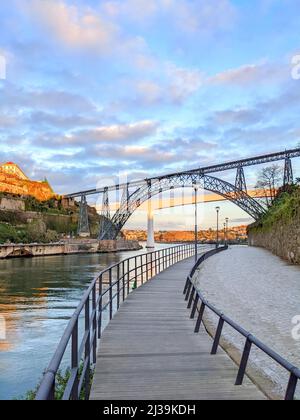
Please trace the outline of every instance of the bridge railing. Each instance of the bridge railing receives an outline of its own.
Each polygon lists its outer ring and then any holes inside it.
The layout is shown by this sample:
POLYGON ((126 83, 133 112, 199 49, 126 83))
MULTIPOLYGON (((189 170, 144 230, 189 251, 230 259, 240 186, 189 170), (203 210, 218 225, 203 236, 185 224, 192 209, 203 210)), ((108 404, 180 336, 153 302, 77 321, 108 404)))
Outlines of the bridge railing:
POLYGON ((67 382, 62 399, 67 400, 77 400, 81 398, 88 399, 90 391, 91 373, 93 366, 96 362, 96 355, 97 345, 101 337, 105 324, 111 320, 131 291, 149 280, 155 275, 176 263, 195 254, 195 244, 184 244, 147 253, 128 258, 105 269, 96 276, 84 294, 82 299, 70 320, 54 355, 43 377, 36 395, 36 400, 52 400, 56 398, 56 379, 63 363, 70 368, 67 382), (66 364, 65 358, 69 359, 66 364))
POLYGON ((200 265, 208 258, 218 253, 228 249, 228 245, 210 251, 202 255, 192 269, 186 281, 184 289, 185 300, 188 302, 188 308, 191 309, 191 319, 195 318, 196 313, 198 313, 194 332, 198 333, 202 324, 205 311, 207 308, 214 313, 218 318, 218 323, 214 338, 211 354, 216 355, 219 347, 224 325, 228 325, 246 339, 239 367, 235 385, 242 385, 245 376, 252 347, 254 346, 263 352, 271 359, 286 370, 290 375, 285 395, 285 400, 294 400, 298 382, 300 378, 300 369, 292 364, 270 348, 227 316, 206 300, 200 290, 196 287, 193 279, 196 272, 200 265))

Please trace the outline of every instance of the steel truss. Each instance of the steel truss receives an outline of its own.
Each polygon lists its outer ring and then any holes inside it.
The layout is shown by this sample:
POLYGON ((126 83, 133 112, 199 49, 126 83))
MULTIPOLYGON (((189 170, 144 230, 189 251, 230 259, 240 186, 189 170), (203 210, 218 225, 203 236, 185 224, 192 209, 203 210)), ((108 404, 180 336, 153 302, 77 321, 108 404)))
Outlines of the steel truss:
POLYGON ((142 186, 136 189, 127 199, 122 201, 119 208, 112 218, 111 223, 115 229, 108 228, 104 231, 102 231, 100 239, 115 239, 118 234, 135 210, 148 200, 162 192, 171 191, 175 189, 182 188, 191 187, 196 184, 201 188, 218 194, 237 205, 252 217, 257 220, 265 210, 257 201, 248 195, 246 191, 241 190, 236 186, 217 178, 208 175, 204 175, 200 170, 198 173, 188 173, 169 176, 154 180, 145 182, 142 186))

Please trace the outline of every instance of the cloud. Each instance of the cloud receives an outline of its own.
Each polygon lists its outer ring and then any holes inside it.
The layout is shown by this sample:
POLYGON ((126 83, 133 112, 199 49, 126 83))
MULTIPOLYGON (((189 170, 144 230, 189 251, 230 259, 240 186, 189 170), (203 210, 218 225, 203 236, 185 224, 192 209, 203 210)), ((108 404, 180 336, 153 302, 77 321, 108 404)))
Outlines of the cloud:
POLYGON ((236 10, 231 1, 227 0, 127 0, 111 0, 103 3, 102 10, 114 19, 125 19, 140 24, 149 24, 158 17, 170 22, 183 32, 188 33, 202 32, 203 33, 213 33, 221 29, 227 29, 231 27, 236 17, 236 10))
POLYGON ((63 1, 59 0, 30 0, 27 10, 32 18, 52 36, 56 37, 61 42, 65 45, 72 48, 85 48, 98 49, 103 52, 107 52, 110 48, 113 41, 118 35, 118 28, 110 22, 104 20, 91 9, 87 7, 81 10, 77 6, 69 5, 63 1))
POLYGON ((113 55, 119 58, 121 57, 125 58, 129 55, 141 54, 146 48, 144 39, 140 36, 130 36, 123 30, 122 26, 108 16, 100 13, 99 8, 95 9, 86 5, 77 5, 69 4, 64 0, 29 0, 23 7, 23 11, 31 23, 40 28, 43 36, 47 34, 48 42, 53 43, 57 46, 66 48, 75 51, 103 56, 109 56, 113 55))
POLYGON ((102 142, 106 143, 115 142, 130 142, 139 140, 150 136, 155 134, 158 127, 158 123, 154 121, 150 121, 146 120, 133 123, 106 126, 102 126, 89 130, 83 130, 71 135, 67 136, 66 143, 73 144, 79 144, 85 142, 102 142))
POLYGON ((222 125, 253 125, 259 123, 263 118, 263 113, 256 109, 239 108, 241 109, 226 110, 220 111, 215 112, 212 118, 212 122, 222 125))
POLYGON ((43 131, 30 141, 31 143, 43 148, 51 149, 57 146, 64 147, 65 150, 75 150, 84 149, 87 153, 87 157, 92 158, 93 156, 94 146, 98 144, 100 153, 96 156, 103 158, 108 155, 105 150, 111 151, 113 158, 117 160, 119 156, 118 147, 121 143, 124 148, 124 144, 128 144, 145 139, 150 136, 155 135, 159 126, 158 122, 145 120, 132 123, 118 124, 94 127, 87 129, 83 129, 76 127, 72 130, 60 134, 52 131, 45 133, 43 131))
POLYGON ((61 114, 57 114, 53 112, 33 111, 27 116, 26 120, 33 128, 38 126, 44 129, 45 127, 50 128, 57 130, 61 130, 74 129, 75 127, 94 126, 99 124, 99 116, 94 115, 93 117, 88 116, 84 116, 76 114, 67 115, 61 114))
POLYGON ((174 102, 181 102, 188 97, 197 91, 200 87, 203 81, 203 77, 201 72, 197 69, 191 69, 179 67, 169 62, 166 66, 166 73, 167 77, 170 81, 169 87, 170 91, 170 96, 174 102))
POLYGON ((27 89, 15 85, 10 83, 5 83, 0 89, 1 93, 0 98, 0 109, 5 109, 10 110, 14 109, 18 111, 23 108, 42 110, 52 110, 57 112, 61 110, 71 110, 74 112, 83 112, 87 113, 96 111, 97 107, 91 100, 79 94, 61 90, 42 88, 44 89, 36 89, 31 88, 27 89))
POLYGON ((193 0, 189 1, 185 0, 169 0, 165 2, 172 10, 176 24, 182 30, 191 34, 199 32, 205 34, 211 35, 211 34, 231 28, 236 19, 237 13, 235 8, 232 2, 228 0, 193 0))
POLYGON ((103 2, 102 6, 102 10, 109 16, 114 19, 119 18, 125 18, 132 21, 137 22, 143 22, 143 24, 148 20, 155 16, 161 9, 160 9, 164 2, 163 0, 113 0, 103 2))
POLYGON ((171 104, 176 105, 181 104, 199 90, 203 81, 203 75, 198 69, 181 67, 169 62, 165 62, 157 65, 157 72, 152 79, 132 80, 130 83, 134 92, 136 93, 136 97, 135 101, 144 105, 167 104, 171 104))
POLYGON ((260 84, 269 84, 290 79, 290 69, 289 67, 279 63, 272 63, 268 61, 264 61, 256 64, 249 64, 236 68, 228 69, 206 79, 208 84, 223 85, 231 85, 242 86, 242 87, 259 83, 260 84))

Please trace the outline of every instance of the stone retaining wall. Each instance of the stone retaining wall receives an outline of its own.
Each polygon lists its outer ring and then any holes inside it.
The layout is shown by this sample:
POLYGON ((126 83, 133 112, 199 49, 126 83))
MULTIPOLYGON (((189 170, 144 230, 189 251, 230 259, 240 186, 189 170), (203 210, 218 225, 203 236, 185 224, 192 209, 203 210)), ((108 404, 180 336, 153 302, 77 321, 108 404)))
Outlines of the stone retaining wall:
POLYGON ((22 257, 48 256, 53 255, 63 255, 85 253, 96 253, 113 252, 135 250, 141 249, 141 247, 137 241, 126 241, 122 240, 110 241, 104 241, 92 240, 86 239, 88 240, 71 240, 57 243, 45 244, 12 244, 0 245, 0 259, 22 257))
POLYGON ((267 231, 260 231, 254 228, 253 229, 249 228, 248 238, 250 246, 254 246, 266 248, 276 255, 284 259, 293 264, 300 264, 300 223, 296 219, 290 224, 278 224, 277 226, 273 226, 271 230, 267 231))

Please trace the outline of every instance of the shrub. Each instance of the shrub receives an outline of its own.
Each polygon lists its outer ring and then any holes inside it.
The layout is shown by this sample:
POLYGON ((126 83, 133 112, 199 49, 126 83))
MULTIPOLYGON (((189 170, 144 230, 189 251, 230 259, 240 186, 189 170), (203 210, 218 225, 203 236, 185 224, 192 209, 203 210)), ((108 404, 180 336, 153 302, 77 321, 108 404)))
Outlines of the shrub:
POLYGON ((289 224, 300 212, 300 187, 292 186, 287 189, 281 191, 277 197, 273 204, 268 210, 250 229, 250 230, 258 232, 261 231, 266 231, 272 229, 274 225, 283 224, 289 224))

